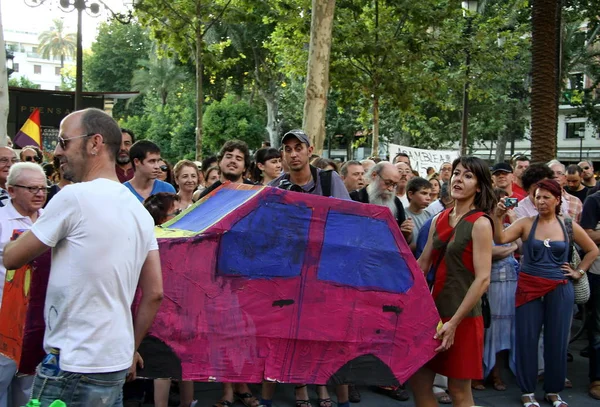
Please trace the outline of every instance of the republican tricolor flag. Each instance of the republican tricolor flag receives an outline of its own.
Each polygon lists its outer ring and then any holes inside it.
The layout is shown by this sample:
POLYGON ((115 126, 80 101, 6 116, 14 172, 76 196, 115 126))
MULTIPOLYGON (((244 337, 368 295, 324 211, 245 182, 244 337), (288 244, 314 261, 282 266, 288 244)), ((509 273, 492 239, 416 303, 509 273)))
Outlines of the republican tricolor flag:
POLYGON ((40 117, 40 113, 37 107, 31 114, 19 131, 14 137, 13 142, 17 147, 21 148, 25 146, 33 145, 41 148, 41 134, 40 117))

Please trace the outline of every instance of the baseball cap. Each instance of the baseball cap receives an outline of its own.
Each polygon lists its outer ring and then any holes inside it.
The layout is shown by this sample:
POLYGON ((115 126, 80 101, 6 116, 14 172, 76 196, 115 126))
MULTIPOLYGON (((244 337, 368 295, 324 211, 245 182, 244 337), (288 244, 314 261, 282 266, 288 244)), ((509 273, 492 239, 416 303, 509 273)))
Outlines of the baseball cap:
POLYGON ((493 166, 491 171, 492 173, 493 174, 499 171, 510 173, 514 172, 513 171, 512 167, 508 164, 503 162, 499 162, 501 163, 497 163, 493 166))
POLYGON ((284 144, 285 141, 292 137, 297 138, 301 143, 305 143, 309 148, 310 146, 310 142, 309 138, 302 130, 298 129, 295 129, 290 131, 285 134, 284 135, 281 140, 281 144, 284 144))

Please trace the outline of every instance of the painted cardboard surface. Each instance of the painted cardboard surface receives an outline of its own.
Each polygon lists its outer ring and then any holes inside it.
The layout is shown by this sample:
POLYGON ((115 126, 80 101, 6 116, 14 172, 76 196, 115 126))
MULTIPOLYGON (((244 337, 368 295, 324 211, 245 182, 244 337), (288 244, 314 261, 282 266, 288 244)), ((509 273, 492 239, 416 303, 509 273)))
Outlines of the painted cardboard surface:
MULTIPOLYGON (((295 383, 344 383, 387 384, 406 381, 415 371, 433 357, 438 342, 433 339, 439 318, 423 277, 388 208, 262 187, 227 184, 158 230, 163 270, 165 298, 149 334, 173 352, 181 363, 181 373, 184 380, 231 382, 260 382, 264 380, 295 383)), ((160 372, 145 370, 146 377, 160 377, 160 372)), ((151 347, 146 353, 159 350, 151 347)))

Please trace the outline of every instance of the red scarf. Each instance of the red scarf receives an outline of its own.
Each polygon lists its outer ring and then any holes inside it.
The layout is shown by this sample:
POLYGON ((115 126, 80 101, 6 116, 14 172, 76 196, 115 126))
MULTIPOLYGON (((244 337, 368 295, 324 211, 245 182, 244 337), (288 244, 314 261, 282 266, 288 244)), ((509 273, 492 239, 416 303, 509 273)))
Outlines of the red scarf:
POLYGON ((569 280, 558 280, 548 279, 541 277, 532 276, 522 272, 519 273, 516 294, 516 308, 526 303, 541 297, 552 291, 561 284, 567 284, 569 280))

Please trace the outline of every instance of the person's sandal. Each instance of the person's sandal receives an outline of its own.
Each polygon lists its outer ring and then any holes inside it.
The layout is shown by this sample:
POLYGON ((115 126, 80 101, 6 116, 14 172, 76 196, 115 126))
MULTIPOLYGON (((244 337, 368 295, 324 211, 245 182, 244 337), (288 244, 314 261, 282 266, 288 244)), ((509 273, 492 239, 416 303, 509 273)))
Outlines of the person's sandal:
POLYGON ((472 380, 471 384, 471 388, 474 390, 482 391, 487 389, 486 388, 483 380, 472 380))
POLYGON ((226 400, 220 400, 211 407, 230 407, 234 404, 233 403, 226 400))
MULTIPOLYGON (((295 404, 296 407, 312 407, 312 405, 310 402, 310 400, 306 400, 296 399, 295 404)), ((295 387, 296 390, 301 389, 308 386, 305 383, 304 385, 296 386, 295 387)))
POLYGON ((523 405, 523 407, 540 407, 540 404, 536 401, 534 393, 531 393, 527 394, 522 394, 521 398, 521 402, 523 405), (524 397, 528 399, 528 401, 523 401, 524 397))
POLYGON ((568 407, 567 403, 563 401, 558 393, 547 393, 545 396, 545 400, 550 403, 554 407, 568 407), (550 398, 554 398, 553 400, 550 398))
POLYGON ((326 398, 324 399, 318 399, 318 406, 321 407, 332 407, 332 403, 331 398, 326 398))
POLYGON ((494 389, 497 391, 505 391, 507 390, 507 386, 506 385, 502 380, 502 379, 498 377, 494 377, 492 380, 492 384, 494 389))
POLYGON ((246 392, 248 393, 236 393, 238 392, 234 393, 236 398, 247 407, 259 407, 260 403, 258 399, 254 397, 252 393, 246 392))
POLYGON ((597 400, 600 400, 600 381, 593 381, 589 386, 588 392, 589 396, 597 400))
POLYGON ((452 404, 452 400, 450 396, 447 392, 443 391, 442 392, 434 393, 434 395, 439 403, 442 404, 452 404))

